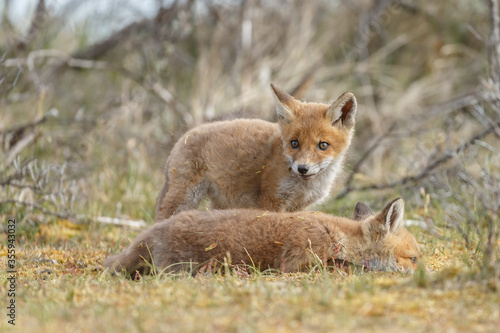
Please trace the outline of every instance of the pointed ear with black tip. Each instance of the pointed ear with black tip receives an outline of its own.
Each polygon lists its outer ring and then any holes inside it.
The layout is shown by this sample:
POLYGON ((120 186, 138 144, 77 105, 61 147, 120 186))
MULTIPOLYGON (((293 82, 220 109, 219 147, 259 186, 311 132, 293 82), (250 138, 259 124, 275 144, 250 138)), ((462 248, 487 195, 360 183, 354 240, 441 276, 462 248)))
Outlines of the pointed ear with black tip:
POLYGON ((372 211, 369 207, 368 205, 363 202, 358 202, 355 207, 354 211, 353 220, 360 221, 370 216, 374 215, 372 211))
POLYGON ((331 105, 327 110, 326 117, 331 119, 332 126, 336 126, 340 128, 349 130, 354 127, 355 121, 355 116, 357 108, 357 103, 355 95, 349 91, 343 94, 334 102, 331 105))
POLYGON ((404 202, 402 198, 397 198, 387 205, 385 209, 379 214, 381 214, 379 222, 384 224, 384 229, 391 233, 396 232, 401 225, 403 221, 404 209, 404 202))
POLYGON ((292 111, 291 105, 295 102, 295 98, 280 89, 271 83, 270 85, 272 90, 276 108, 277 115, 278 117, 278 121, 282 121, 289 122, 293 120, 296 117, 292 111))

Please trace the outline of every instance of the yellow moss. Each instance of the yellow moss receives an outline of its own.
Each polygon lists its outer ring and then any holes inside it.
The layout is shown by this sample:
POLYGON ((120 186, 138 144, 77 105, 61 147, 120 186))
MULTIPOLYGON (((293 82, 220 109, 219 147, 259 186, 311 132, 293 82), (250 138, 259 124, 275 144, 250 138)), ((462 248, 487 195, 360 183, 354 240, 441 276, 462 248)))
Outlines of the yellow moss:
POLYGON ((83 226, 74 223, 68 220, 64 219, 59 219, 53 224, 41 224, 38 229, 38 237, 39 237, 47 241, 50 241, 56 239, 66 240, 81 235, 81 230, 83 230, 83 226))

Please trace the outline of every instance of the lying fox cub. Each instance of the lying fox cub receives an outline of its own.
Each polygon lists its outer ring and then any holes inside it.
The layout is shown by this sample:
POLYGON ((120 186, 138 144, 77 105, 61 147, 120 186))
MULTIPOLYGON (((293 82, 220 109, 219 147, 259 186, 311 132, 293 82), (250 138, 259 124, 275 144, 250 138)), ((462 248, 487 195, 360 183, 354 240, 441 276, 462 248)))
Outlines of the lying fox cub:
POLYGON ((214 211, 210 212, 187 211, 155 224, 140 234, 126 250, 119 254, 106 259, 103 265, 113 271, 125 271, 130 274, 154 264, 158 272, 175 272, 195 267, 195 271, 203 265, 214 261, 222 262, 225 257, 230 257, 233 263, 251 264, 262 269, 279 269, 283 272, 295 272, 306 268, 318 258, 326 265, 341 261, 363 266, 372 270, 398 270, 413 271, 422 254, 414 237, 401 224, 404 211, 404 203, 402 199, 396 199, 387 205, 383 211, 374 215, 362 204, 357 205, 355 216, 360 221, 314 212, 281 213, 247 209, 214 211))
POLYGON ((330 105, 326 104, 301 102, 271 84, 278 117, 278 124, 256 119, 241 119, 204 124, 189 131, 175 144, 166 163, 164 184, 157 200, 155 221, 160 221, 182 211, 198 208, 200 201, 205 198, 210 199, 213 209, 255 208, 273 211, 299 211, 327 197, 334 182, 341 169, 354 132, 355 118, 357 105, 354 93, 346 92, 330 105))

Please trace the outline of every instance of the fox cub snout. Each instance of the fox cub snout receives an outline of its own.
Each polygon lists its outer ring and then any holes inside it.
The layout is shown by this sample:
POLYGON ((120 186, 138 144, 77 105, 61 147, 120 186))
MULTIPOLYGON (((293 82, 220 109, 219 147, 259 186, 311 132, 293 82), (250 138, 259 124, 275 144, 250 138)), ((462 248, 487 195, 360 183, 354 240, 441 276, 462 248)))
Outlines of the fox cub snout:
POLYGON ((332 186, 341 169, 354 132, 355 117, 357 105, 354 93, 346 92, 330 105, 326 104, 302 102, 271 85, 278 117, 277 124, 257 119, 241 119, 203 124, 189 131, 175 144, 166 163, 164 183, 157 201, 155 221, 161 220, 183 211, 197 208, 201 200, 205 198, 210 200, 213 208, 219 209, 240 208, 257 208, 273 211, 295 211, 303 209, 327 197, 332 186))
POLYGON ((118 255, 107 258, 104 265, 114 271, 124 271, 130 273, 155 265, 157 272, 174 272, 187 269, 195 272, 206 264, 215 266, 227 260, 237 264, 253 265, 261 269, 279 269, 284 272, 295 272, 319 264, 330 266, 347 262, 374 270, 399 270, 412 271, 422 256, 415 238, 401 225, 404 211, 404 203, 402 199, 396 199, 378 214, 363 214, 357 221, 315 212, 294 212, 283 213, 246 209, 214 211, 210 212, 190 211, 180 213, 166 220, 155 224, 139 235, 125 251, 118 255))

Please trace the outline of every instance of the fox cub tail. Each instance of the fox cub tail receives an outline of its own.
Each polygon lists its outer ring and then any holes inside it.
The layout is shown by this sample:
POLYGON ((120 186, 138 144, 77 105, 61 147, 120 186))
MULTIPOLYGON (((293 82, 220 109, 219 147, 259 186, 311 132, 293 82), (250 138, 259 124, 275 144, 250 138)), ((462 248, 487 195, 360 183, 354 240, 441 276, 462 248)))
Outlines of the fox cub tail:
POLYGON ((112 273, 125 272, 130 275, 131 275, 137 271, 142 274, 147 274, 151 265, 151 253, 152 249, 150 245, 150 235, 146 234, 138 237, 128 248, 119 254, 108 257, 103 264, 104 267, 109 269, 112 273))

